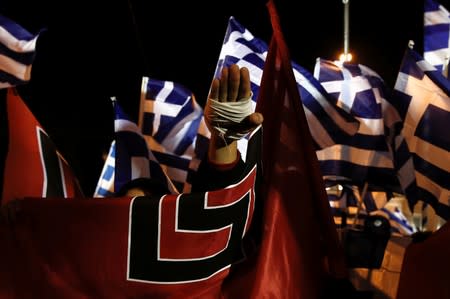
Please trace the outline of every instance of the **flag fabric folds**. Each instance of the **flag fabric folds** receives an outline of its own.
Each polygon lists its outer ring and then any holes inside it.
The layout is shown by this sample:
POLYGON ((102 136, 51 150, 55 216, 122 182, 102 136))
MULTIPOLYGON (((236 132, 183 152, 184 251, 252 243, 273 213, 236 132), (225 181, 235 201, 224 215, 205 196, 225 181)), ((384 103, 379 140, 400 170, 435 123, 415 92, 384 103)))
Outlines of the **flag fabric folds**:
POLYGON ((444 71, 448 66, 450 55, 450 14, 448 10, 436 0, 424 0, 424 38, 423 43, 424 59, 439 70, 444 71))
POLYGON ((253 104, 253 108, 255 108, 260 86, 264 64, 267 54, 268 48, 267 44, 262 40, 256 37, 247 29, 235 19, 232 15, 229 19, 218 61, 217 63, 214 77, 220 77, 221 71, 224 66, 229 66, 232 64, 236 64, 242 67, 248 67, 250 75, 253 104))
POLYGON ((31 34, 24 28, 7 17, 0 15, 0 88, 4 88, 23 84, 30 81, 32 64, 35 57, 36 44, 39 34, 31 34))
MULTIPOLYGON (((322 148, 334 144, 336 140, 348 138, 348 136, 355 134, 360 123, 348 113, 335 105, 333 100, 309 71, 292 61, 292 65, 297 84, 307 117, 311 132, 317 147, 322 148)), ((215 72, 215 77, 219 76, 223 66, 228 66, 234 63, 242 67, 247 67, 250 73, 251 87, 253 94, 253 106, 255 109, 258 97, 261 81, 264 63, 267 55, 268 46, 263 40, 256 37, 247 29, 238 22, 234 17, 230 17, 215 72)))
POLYGON ((350 186, 343 189, 347 196, 338 201, 330 195, 332 207, 335 204, 334 213, 338 215, 344 213, 348 220, 354 216, 359 216, 352 221, 358 222, 369 215, 380 215, 390 220, 392 233, 404 235, 410 235, 416 231, 408 205, 402 204, 407 201, 399 194, 403 193, 394 163, 392 140, 395 134, 395 129, 400 120, 399 114, 391 103, 389 98, 393 92, 385 84, 383 79, 374 71, 365 65, 334 61, 318 58, 315 65, 314 74, 328 93, 335 99, 337 105, 353 115, 360 122, 360 126, 356 134, 345 139, 339 143, 317 151, 322 173, 329 186, 350 186), (346 200, 345 208, 335 205, 346 200), (384 199, 379 201, 376 197, 384 199))
MULTIPOLYGON (((108 200, 100 198, 77 199, 66 201, 56 198, 43 201, 28 197, 21 201, 21 209, 12 228, 0 222, 0 255, 4 260, 0 269, 0 298, 5 299, 32 298, 39 297, 51 299, 55 298, 152 298, 156 299, 181 298, 232 299, 223 294, 224 285, 233 265, 241 263, 249 252, 245 245, 245 239, 253 224, 257 202, 255 184, 258 172, 257 159, 247 158, 242 177, 233 184, 214 191, 176 194, 169 194, 159 197, 118 197, 108 200)), ((261 135, 255 133, 249 142, 249 157, 259 157, 261 135)))
POLYGON ((189 192, 191 187, 190 180, 192 173, 196 171, 200 161, 206 153, 208 141, 210 134, 204 122, 202 108, 197 102, 193 93, 182 85, 175 82, 158 80, 147 77, 143 77, 142 83, 139 116, 139 127, 149 147, 177 189, 184 192, 189 192))
POLYGON ((20 199, 24 197, 66 197, 83 196, 79 183, 70 166, 57 149, 55 145, 14 88, 6 88, 6 101, 2 102, 7 106, 1 112, 6 119, 2 124, 6 124, 6 128, 2 128, 2 147, 5 146, 5 158, 1 195, 1 204, 5 204, 14 199, 20 199))
POLYGON ((335 222, 338 227, 344 229, 350 226, 359 229, 364 229, 364 224, 368 216, 379 215, 389 220, 392 234, 399 235, 410 235, 418 231, 413 219, 413 214, 410 209, 406 199, 403 195, 384 190, 376 191, 367 191, 363 199, 358 186, 347 184, 337 184, 327 187, 327 191, 328 197, 335 222))
POLYGON ((418 201, 423 201, 431 205, 439 216, 447 220, 450 219, 450 134, 442 134, 442 129, 450 126, 450 82, 438 70, 425 60, 413 49, 408 48, 405 52, 395 85, 392 101, 402 120, 398 135, 395 140, 395 161, 399 174, 400 182, 410 203, 411 211, 418 201))
POLYGON ((325 89, 334 99, 337 106, 341 107, 359 120, 360 125, 356 134, 349 137, 330 147, 325 148, 317 152, 323 174, 327 180, 349 180, 349 182, 359 186, 369 182, 369 186, 384 190, 400 190, 394 167, 390 137, 392 127, 399 119, 397 113, 387 99, 391 92, 386 86, 382 78, 374 71, 366 66, 359 64, 353 64, 346 62, 332 61, 318 58, 314 70, 314 76, 318 79, 325 89))
POLYGON ((450 293, 450 273, 448 270, 450 266, 450 258, 448 254, 450 250, 450 222, 447 222, 437 231, 423 241, 410 244, 406 249, 402 265, 396 299, 417 299, 426 298, 431 295, 435 298, 448 298, 450 293))
POLYGON ((346 277, 346 272, 342 250, 333 221, 319 166, 294 75, 288 50, 283 37, 273 1, 268 1, 268 6, 272 21, 273 33, 264 68, 256 106, 256 110, 264 115, 263 132, 263 177, 261 194, 264 204, 262 240, 254 266, 247 272, 238 272, 227 290, 229 298, 319 298, 326 289, 325 276, 346 277), (252 283, 248 283, 251 276, 252 283))
MULTIPOLYGON (((152 178, 164 186, 172 193, 178 193, 178 190, 169 176, 165 167, 158 161, 137 124, 133 122, 129 116, 125 113, 116 99, 112 98, 115 114, 114 126, 115 134, 115 138, 112 142, 94 193, 93 197, 107 197, 112 196, 122 188, 126 184, 134 179, 143 178, 152 178)), ((147 139, 152 138, 147 135, 147 139)))

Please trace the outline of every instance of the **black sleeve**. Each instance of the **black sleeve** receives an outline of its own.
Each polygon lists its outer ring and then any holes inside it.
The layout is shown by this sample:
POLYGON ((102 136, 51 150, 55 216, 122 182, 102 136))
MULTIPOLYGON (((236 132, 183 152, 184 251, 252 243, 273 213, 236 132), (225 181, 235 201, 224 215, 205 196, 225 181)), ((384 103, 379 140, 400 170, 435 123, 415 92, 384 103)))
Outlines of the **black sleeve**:
POLYGON ((239 157, 238 162, 232 168, 225 170, 220 169, 210 164, 207 160, 209 159, 203 159, 196 174, 193 176, 192 185, 192 192, 203 192, 217 190, 238 182, 242 177, 245 172, 245 164, 243 160, 239 157))

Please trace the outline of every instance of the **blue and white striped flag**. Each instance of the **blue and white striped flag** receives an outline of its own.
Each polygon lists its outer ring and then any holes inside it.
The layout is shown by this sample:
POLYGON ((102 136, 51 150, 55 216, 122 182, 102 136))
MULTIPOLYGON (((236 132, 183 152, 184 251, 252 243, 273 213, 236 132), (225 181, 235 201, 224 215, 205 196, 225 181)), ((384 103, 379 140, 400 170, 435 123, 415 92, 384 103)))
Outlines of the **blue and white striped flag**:
POLYGON ((353 184, 361 186, 368 182, 370 188, 393 188, 397 191, 401 191, 394 166, 390 137, 392 134, 390 130, 400 119, 394 108, 386 99, 390 92, 386 87, 381 77, 375 72, 366 66, 359 64, 344 63, 322 59, 318 59, 315 66, 314 76, 319 80, 327 92, 333 96, 337 104, 360 121, 360 126, 356 134, 330 147, 317 151, 322 172, 326 179, 332 180, 348 180, 353 184))
MULTIPOLYGON (((336 106, 333 101, 317 80, 313 76, 310 72, 293 62, 292 63, 295 77, 307 118, 308 124, 312 135, 317 147, 322 148, 335 144, 339 140, 355 134, 360 123, 348 113, 336 106)), ((267 54, 268 46, 263 40, 255 37, 233 17, 230 17, 224 40, 215 72, 215 77, 219 76, 223 66, 229 66, 233 64, 248 68, 250 73, 251 87, 253 94, 253 108, 255 108, 258 96, 262 73, 267 54)))
POLYGON ((115 169, 115 152, 116 154, 115 145, 115 140, 113 140, 107 155, 105 161, 101 174, 94 193, 93 197, 109 197, 113 196, 115 191, 114 187, 115 169))
POLYGON ((161 166, 159 162, 148 147, 145 139, 138 127, 122 109, 115 98, 113 100, 115 115, 115 139, 112 143, 100 178, 95 192, 94 197, 105 197, 110 196, 121 189, 127 183, 138 178, 151 178, 161 184, 166 186, 171 193, 178 193, 178 191, 161 166))
POLYGON ((39 34, 34 35, 30 33, 18 24, 4 16, 0 15, 0 89, 3 88, 25 84, 30 80, 32 64, 34 60, 35 56, 36 42, 39 34))
POLYGON ((414 223, 413 216, 406 199, 403 195, 390 192, 380 191, 369 191, 362 195, 358 187, 354 185, 338 184, 327 188, 328 197, 337 227, 343 227, 350 225, 361 228, 369 215, 376 215, 384 217, 389 220, 391 227, 391 232, 395 234, 406 235, 410 235, 418 231, 414 223))
POLYGON ((189 193, 191 187, 190 178, 192 173, 196 171, 201 160, 205 156, 210 135, 203 118, 203 109, 197 102, 193 93, 184 86, 174 82, 157 80, 144 77, 142 81, 139 117, 139 127, 149 147, 178 190, 189 193))
MULTIPOLYGON (((418 231, 414 223, 412 211, 410 209, 406 199, 403 195, 395 193, 382 191, 369 191, 363 200, 364 204, 364 208, 369 215, 377 215, 388 219, 391 226, 391 231, 393 234, 410 235, 418 231)), ((358 190, 354 188, 354 192, 358 192, 358 190)))
POLYGON ((431 205, 439 216, 447 220, 450 219, 450 135, 448 131, 450 124, 450 81, 438 70, 412 49, 408 48, 405 53, 396 82, 392 99, 392 103, 396 108, 402 120, 401 132, 396 139, 395 160, 399 173, 400 181, 413 211, 414 205, 419 201, 423 201, 431 205))
POLYGON ((373 215, 379 215, 389 219, 392 233, 396 234, 405 235, 411 235, 419 231, 414 222, 414 217, 404 196, 395 196, 388 199, 387 203, 382 207, 376 210, 371 213, 373 215))
POLYGON ((448 67, 448 61, 450 58, 450 13, 445 7, 435 0, 424 0, 424 38, 423 42, 424 52, 424 59, 439 70, 441 71, 445 70, 444 66, 448 67))

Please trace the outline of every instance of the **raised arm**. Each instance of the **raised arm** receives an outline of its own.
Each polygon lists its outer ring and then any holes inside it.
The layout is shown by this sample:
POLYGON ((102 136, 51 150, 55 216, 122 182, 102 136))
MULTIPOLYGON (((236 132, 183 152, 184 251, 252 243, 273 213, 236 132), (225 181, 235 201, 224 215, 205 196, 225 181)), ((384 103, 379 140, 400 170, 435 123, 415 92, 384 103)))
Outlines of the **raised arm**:
POLYGON ((245 135, 263 122, 263 117, 260 113, 256 113, 251 110, 251 93, 249 70, 245 67, 240 68, 238 65, 234 64, 229 67, 223 67, 220 78, 215 78, 212 82, 209 97, 205 109, 205 117, 207 125, 211 133, 211 137, 208 155, 208 159, 214 165, 232 164, 239 158, 237 148, 237 141, 245 135))

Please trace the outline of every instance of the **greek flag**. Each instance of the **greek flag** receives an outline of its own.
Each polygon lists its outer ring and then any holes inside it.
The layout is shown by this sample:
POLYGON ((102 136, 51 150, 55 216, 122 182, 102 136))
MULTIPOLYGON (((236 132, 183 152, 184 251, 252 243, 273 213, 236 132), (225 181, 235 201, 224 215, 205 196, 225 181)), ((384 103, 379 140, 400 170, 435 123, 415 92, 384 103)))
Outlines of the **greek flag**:
POLYGON ((442 72, 448 68, 448 64, 450 57, 450 13, 445 7, 434 0, 424 0, 424 39, 423 43, 425 60, 442 72))
POLYGON ((115 157, 116 150, 115 149, 115 140, 113 140, 109 150, 98 182, 94 193, 93 197, 109 197, 114 195, 114 191, 115 157))
POLYGON ((348 180, 356 185, 363 185, 367 182, 371 188, 401 190, 396 174, 390 142, 391 129, 399 118, 393 106, 387 101, 387 97, 390 93, 381 77, 375 72, 366 66, 359 64, 342 63, 337 61, 331 61, 319 58, 315 66, 314 75, 329 94, 333 96, 337 105, 359 120, 360 125, 356 134, 330 147, 325 148, 317 152, 322 172, 325 178, 331 180, 348 180))
POLYGON ((18 24, 4 16, 0 15, 0 88, 4 88, 24 84, 30 80, 32 64, 35 57, 36 42, 39 35, 34 35, 30 33, 18 24))
POLYGON ((379 215, 389 219, 392 233, 394 234, 407 235, 411 235, 419 231, 414 222, 414 217, 404 196, 397 196, 395 197, 390 197, 385 205, 380 209, 378 209, 371 214, 374 215, 379 215))
MULTIPOLYGON (((317 148, 323 148, 334 144, 339 140, 355 134, 360 123, 348 113, 336 106, 331 98, 312 74, 302 67, 293 62, 292 63, 294 74, 297 83, 311 133, 317 148)), ((239 23, 234 17, 230 17, 215 72, 215 77, 219 77, 223 66, 229 66, 233 64, 248 68, 250 73, 251 87, 253 94, 253 108, 255 108, 258 97, 259 89, 268 49, 268 45, 262 40, 253 36, 253 34, 239 23)))
POLYGON ((203 109, 197 102, 193 93, 182 85, 171 81, 164 81, 143 77, 142 83, 139 116, 139 127, 149 147, 178 190, 189 193, 191 187, 190 178, 197 169, 200 162, 206 153, 210 133, 205 124, 203 117, 203 109))
POLYGON ((450 219, 450 135, 448 131, 450 124, 450 81, 438 70, 412 49, 407 48, 398 75, 393 92, 392 103, 396 108, 402 120, 402 124, 399 134, 395 140, 395 160, 399 173, 400 181, 411 207, 415 206, 418 201, 423 201, 432 206, 438 215, 446 220, 450 219))
POLYGON ((395 195, 391 192, 377 191, 368 191, 362 199, 358 188, 352 187, 353 195, 348 195, 351 200, 353 196, 353 202, 349 203, 349 217, 356 216, 351 214, 357 211, 356 207, 360 206, 360 211, 358 216, 358 220, 362 220, 365 222, 369 215, 373 216, 376 215, 381 216, 389 220, 392 234, 409 235, 417 231, 412 221, 412 214, 407 206, 406 200, 400 195, 395 195), (361 204, 357 202, 361 199, 361 204))
POLYGON ((126 114, 115 99, 113 100, 115 115, 115 139, 112 143, 100 178, 95 192, 94 197, 105 197, 110 196, 122 188, 125 184, 134 179, 141 178, 151 178, 167 186, 167 189, 174 193, 179 193, 152 152, 148 147, 145 139, 137 125, 126 114))
POLYGON ((336 225, 343 228, 349 225, 362 228, 366 219, 370 215, 376 215, 381 216, 389 220, 391 227, 392 234, 406 235, 410 235, 418 231, 414 223, 413 216, 406 199, 403 195, 387 191, 369 191, 362 194, 357 186, 346 184, 338 184, 326 188, 328 197, 336 225))

